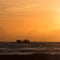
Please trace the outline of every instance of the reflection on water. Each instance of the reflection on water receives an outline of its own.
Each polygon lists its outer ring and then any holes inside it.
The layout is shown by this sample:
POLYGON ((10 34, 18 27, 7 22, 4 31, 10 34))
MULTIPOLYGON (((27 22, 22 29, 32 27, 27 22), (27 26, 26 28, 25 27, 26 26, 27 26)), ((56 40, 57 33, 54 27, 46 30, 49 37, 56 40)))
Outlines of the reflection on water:
POLYGON ((11 53, 11 55, 15 54, 22 55, 35 54, 45 53, 48 54, 60 54, 60 43, 50 43, 52 42, 48 43, 49 42, 45 43, 41 42, 42 43, 26 43, 28 44, 23 43, 17 44, 18 43, 14 43, 10 42, 12 43, 0 43, 0 54, 3 55, 10 55, 11 53))

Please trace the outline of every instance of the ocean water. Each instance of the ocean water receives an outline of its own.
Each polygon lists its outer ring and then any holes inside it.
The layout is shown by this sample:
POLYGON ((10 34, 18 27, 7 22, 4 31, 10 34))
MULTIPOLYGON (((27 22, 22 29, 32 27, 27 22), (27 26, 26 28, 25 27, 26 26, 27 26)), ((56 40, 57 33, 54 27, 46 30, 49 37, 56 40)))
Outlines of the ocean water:
POLYGON ((53 42, 39 42, 27 43, 23 43, 9 42, 0 42, 0 55, 16 55, 14 54, 18 55, 16 54, 21 55, 23 55, 36 54, 44 53, 53 55, 56 54, 60 54, 60 43, 56 42, 55 43, 53 42))

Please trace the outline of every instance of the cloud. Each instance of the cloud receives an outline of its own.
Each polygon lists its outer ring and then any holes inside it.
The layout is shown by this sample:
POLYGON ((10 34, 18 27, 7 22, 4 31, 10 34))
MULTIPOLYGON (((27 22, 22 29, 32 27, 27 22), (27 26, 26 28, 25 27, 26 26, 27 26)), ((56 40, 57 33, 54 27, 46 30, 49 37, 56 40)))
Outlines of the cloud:
POLYGON ((24 10, 23 11, 26 9, 30 9, 35 8, 40 6, 40 4, 31 4, 33 5, 28 5, 21 7, 11 7, 10 9, 10 7, 6 9, 6 11, 11 12, 16 12, 24 10))
MULTIPOLYGON (((43 10, 47 8, 49 9, 53 8, 52 9, 56 8, 57 5, 55 5, 56 3, 56 1, 50 0, 51 1, 45 0, 41 0, 43 1, 37 0, 21 0, 23 1, 17 0, 9 0, 11 1, 5 0, 1 0, 0 3, 0 11, 9 12, 13 12, 26 11, 32 11, 41 10, 42 9, 43 10)), ((58 1, 57 2, 58 4, 58 1)))

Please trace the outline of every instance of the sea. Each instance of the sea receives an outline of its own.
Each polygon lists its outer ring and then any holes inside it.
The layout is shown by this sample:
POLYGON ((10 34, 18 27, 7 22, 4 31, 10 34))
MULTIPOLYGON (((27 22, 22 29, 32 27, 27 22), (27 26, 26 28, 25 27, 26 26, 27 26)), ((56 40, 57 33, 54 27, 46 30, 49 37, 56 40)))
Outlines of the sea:
POLYGON ((24 55, 37 54, 41 54, 42 53, 54 55, 56 54, 60 54, 60 42, 35 42, 27 43, 23 43, 9 42, 0 42, 0 55, 24 55))

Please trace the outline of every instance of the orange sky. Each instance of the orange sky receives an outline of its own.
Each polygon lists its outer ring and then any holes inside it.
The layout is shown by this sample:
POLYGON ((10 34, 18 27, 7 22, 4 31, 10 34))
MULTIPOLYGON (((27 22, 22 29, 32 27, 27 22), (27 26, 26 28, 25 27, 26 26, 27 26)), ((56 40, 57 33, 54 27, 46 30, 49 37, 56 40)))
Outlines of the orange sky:
POLYGON ((23 1, 19 0, 0 0, 0 41, 15 41, 17 39, 23 39, 27 38, 33 41, 37 41, 48 42, 57 42, 55 41, 59 42, 60 40, 60 1, 58 0, 21 0, 23 1))

